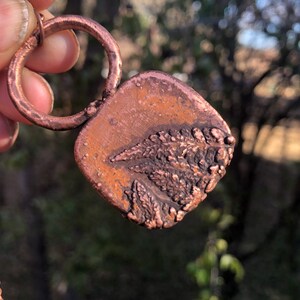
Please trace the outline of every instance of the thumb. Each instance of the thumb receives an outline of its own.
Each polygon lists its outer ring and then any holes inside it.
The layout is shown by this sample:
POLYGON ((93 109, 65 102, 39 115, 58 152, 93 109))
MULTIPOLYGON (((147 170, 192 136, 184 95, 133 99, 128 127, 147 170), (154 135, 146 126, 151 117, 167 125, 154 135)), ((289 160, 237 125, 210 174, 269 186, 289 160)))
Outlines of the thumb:
POLYGON ((7 66, 11 58, 16 51, 36 27, 36 19, 33 8, 31 4, 25 0, 0 0, 0 37, 1 35, 0 44, 0 70, 7 66))

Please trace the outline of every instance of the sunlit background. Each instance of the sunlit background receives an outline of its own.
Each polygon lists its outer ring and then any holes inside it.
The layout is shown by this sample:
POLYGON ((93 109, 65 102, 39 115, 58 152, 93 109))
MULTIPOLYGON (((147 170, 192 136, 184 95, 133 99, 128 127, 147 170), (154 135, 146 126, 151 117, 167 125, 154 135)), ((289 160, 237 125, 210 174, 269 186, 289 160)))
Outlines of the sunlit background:
MULTIPOLYGON (((69 132, 53 132, 35 127, 22 127, 20 138, 11 152, 1 155, 0 164, 0 284, 4 299, 45 300, 51 299, 74 300, 189 299, 210 300, 227 299, 258 300, 273 299, 300 299, 300 121, 300 0, 201 0, 106 0, 66 1, 56 0, 51 8, 54 14, 79 14, 95 19, 109 30, 119 44, 123 60, 123 81, 142 71, 155 69, 169 73, 190 85, 214 106, 229 124, 237 140, 234 159, 225 177, 203 203, 174 228, 162 231, 149 231, 127 221, 94 192, 76 166, 73 157, 73 145, 79 130, 69 132)), ((56 99, 55 115, 66 115, 78 111, 100 94, 109 68, 102 48, 85 34, 78 33, 82 53, 77 64, 69 73, 58 75, 46 75, 54 90, 56 99)))

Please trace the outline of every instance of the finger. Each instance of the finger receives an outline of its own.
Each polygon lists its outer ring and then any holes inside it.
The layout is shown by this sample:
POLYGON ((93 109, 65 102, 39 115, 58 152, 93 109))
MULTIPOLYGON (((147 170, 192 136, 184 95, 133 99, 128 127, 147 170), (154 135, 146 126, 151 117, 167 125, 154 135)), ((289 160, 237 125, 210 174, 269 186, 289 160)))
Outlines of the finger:
POLYGON ((3 152, 7 151, 14 143, 17 137, 19 128, 18 123, 12 121, 0 114, 0 153, 3 152))
MULTIPOLYGON (((37 20, 32 5, 28 2, 24 0, 0 0, 0 70, 7 66, 13 55, 21 45, 37 27, 37 20)), ((66 71, 72 67, 77 60, 79 53, 79 46, 75 34, 71 31, 62 31, 48 37, 42 46, 37 48, 35 52, 30 57, 28 61, 28 67, 39 72, 52 73, 57 73, 66 71)), ((54 17, 47 11, 42 11, 42 12, 46 20, 54 17)))
POLYGON ((55 0, 29 0, 34 8, 39 11, 47 9, 54 1, 55 0))
MULTIPOLYGON (((73 31, 69 30, 65 30, 54 34, 48 37, 44 40, 43 45, 35 49, 33 53, 29 58, 26 64, 27 67, 38 72, 47 73, 57 73, 64 72, 70 69, 76 62, 78 58, 80 49, 77 39, 73 31)), ((53 15, 47 11, 43 11, 42 13, 46 20, 53 18, 53 15)))
MULTIPOLYGON (((22 75, 22 84, 24 93, 29 102, 35 107, 35 109, 48 115, 52 110, 53 106, 53 94, 51 89, 49 85, 45 79, 40 75, 25 68, 22 75)), ((0 75, 0 113, 1 113, 10 119, 19 122, 30 124, 28 120, 19 113, 11 101, 8 93, 7 84, 7 73, 3 71, 0 75)))
POLYGON ((16 51, 24 41, 36 27, 36 18, 32 7, 30 3, 24 0, 1 0, 0 3, 0 64, 0 70, 7 66, 11 58, 16 51))

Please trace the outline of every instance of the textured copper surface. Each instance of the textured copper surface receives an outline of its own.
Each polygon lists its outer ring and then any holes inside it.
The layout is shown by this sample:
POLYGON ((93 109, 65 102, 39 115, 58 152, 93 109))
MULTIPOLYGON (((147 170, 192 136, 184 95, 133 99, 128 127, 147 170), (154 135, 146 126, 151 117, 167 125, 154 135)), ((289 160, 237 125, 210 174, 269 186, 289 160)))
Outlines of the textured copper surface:
POLYGON ((107 98, 96 115, 83 128, 76 142, 75 149, 75 158, 80 168, 93 186, 102 196, 119 209, 130 219, 150 229, 170 227, 174 225, 206 198, 207 193, 213 190, 218 181, 225 175, 225 168, 231 161, 235 141, 227 125, 217 112, 196 92, 178 80, 164 73, 151 71, 136 76, 124 83, 115 94, 107 98))
POLYGON ((92 35, 101 43, 105 50, 108 57, 109 65, 109 73, 106 82, 103 95, 104 100, 108 96, 114 93, 121 77, 121 59, 119 49, 117 44, 113 38, 107 30, 99 24, 92 20, 78 16, 69 16, 56 17, 43 23, 43 31, 37 30, 24 44, 17 52, 11 61, 8 74, 8 89, 14 104, 22 115, 35 124, 53 130, 65 130, 74 128, 79 126, 85 122, 96 113, 99 106, 103 99, 94 101, 84 110, 74 115, 66 117, 57 117, 44 114, 38 111, 29 103, 24 94, 22 87, 22 72, 26 59, 44 38, 56 32, 67 29, 82 30, 92 35))

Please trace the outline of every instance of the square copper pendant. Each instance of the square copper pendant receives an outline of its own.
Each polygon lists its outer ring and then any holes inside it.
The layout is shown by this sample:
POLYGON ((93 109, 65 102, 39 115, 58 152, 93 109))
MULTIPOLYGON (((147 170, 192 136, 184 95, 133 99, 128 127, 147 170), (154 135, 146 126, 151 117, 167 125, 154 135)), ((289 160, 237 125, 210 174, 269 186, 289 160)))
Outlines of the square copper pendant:
POLYGON ((54 18, 39 24, 39 28, 28 39, 13 56, 8 71, 8 91, 15 106, 21 114, 34 124, 53 130, 69 130, 85 124, 78 137, 75 147, 75 158, 82 172, 97 191, 128 218, 150 229, 171 227, 183 218, 186 213, 194 209, 216 185, 225 174, 225 170, 232 158, 235 141, 226 123, 216 111, 195 91, 174 77, 160 72, 152 71, 137 75, 118 87, 122 69, 122 63, 119 48, 115 40, 105 28, 93 20, 79 16, 70 15, 54 18), (82 30, 92 35, 104 48, 109 62, 109 72, 104 87, 102 98, 92 102, 82 111, 73 115, 63 117, 47 115, 37 110, 28 101, 22 87, 22 72, 28 56, 39 46, 43 39, 52 34, 67 29, 82 30))
POLYGON ((81 170, 95 189, 106 199, 130 219, 150 229, 171 227, 183 218, 186 213, 196 208, 198 204, 206 198, 207 193, 213 190, 217 183, 225 174, 225 169, 229 164, 232 158, 235 142, 226 123, 216 111, 195 91, 174 77, 160 72, 152 71, 137 75, 120 86, 114 95, 106 99, 95 116, 82 128, 75 145, 75 158, 81 170))

